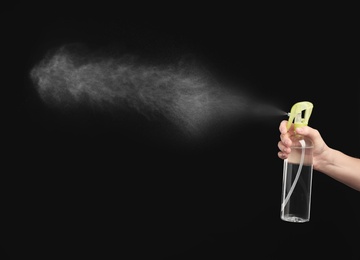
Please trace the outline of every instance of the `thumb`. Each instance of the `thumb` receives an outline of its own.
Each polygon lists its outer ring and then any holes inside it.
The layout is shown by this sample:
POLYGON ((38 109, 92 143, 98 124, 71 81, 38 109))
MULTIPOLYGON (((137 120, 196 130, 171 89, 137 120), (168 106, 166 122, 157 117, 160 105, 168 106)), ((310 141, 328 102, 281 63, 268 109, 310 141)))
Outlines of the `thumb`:
POLYGON ((305 136, 309 137, 311 139, 315 140, 319 138, 320 137, 320 133, 315 129, 308 126, 304 126, 302 127, 301 127, 297 129, 296 130, 297 133, 302 135, 305 136))

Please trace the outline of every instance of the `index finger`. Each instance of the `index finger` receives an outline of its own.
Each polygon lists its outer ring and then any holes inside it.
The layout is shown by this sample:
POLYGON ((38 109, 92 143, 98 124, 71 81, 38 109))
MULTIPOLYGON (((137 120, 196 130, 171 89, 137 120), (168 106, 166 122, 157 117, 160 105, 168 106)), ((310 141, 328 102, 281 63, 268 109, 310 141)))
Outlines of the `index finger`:
POLYGON ((288 132, 287 125, 288 121, 287 120, 283 120, 280 124, 279 126, 279 130, 281 134, 284 134, 288 132))

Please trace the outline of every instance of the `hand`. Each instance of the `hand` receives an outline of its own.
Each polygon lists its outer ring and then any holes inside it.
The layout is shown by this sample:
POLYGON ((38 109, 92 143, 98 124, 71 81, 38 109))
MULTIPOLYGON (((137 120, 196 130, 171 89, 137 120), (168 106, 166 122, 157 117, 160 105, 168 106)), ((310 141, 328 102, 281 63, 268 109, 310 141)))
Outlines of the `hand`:
MULTIPOLYGON (((308 137, 312 141, 314 145, 313 152, 314 164, 314 168, 318 167, 317 166, 317 162, 320 161, 324 153, 328 148, 326 144, 322 138, 318 130, 315 129, 308 126, 304 126, 296 129, 296 133, 308 137)), ((288 120, 283 120, 280 124, 279 128, 280 134, 280 140, 278 143, 278 147, 280 151, 278 153, 278 157, 282 159, 287 159, 291 151, 292 140, 291 139, 295 134, 293 123, 288 131, 287 126, 288 120)))

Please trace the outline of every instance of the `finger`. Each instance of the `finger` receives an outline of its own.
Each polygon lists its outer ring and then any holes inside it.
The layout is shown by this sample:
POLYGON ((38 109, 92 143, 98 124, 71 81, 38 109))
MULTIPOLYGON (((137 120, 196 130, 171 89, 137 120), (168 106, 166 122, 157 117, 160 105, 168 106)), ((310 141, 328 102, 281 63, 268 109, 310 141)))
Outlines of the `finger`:
POLYGON ((281 141, 279 142, 278 143, 278 147, 281 152, 288 154, 291 152, 291 148, 287 146, 285 146, 281 141))
POLYGON ((305 136, 307 136, 312 139, 313 139, 313 140, 318 138, 321 137, 321 136, 318 130, 312 128, 308 126, 303 126, 305 127, 301 127, 296 130, 297 132, 297 133, 301 134, 305 136))
POLYGON ((289 147, 290 145, 291 147, 292 142, 290 136, 290 134, 288 133, 284 134, 282 134, 280 135, 280 139, 283 144, 284 145, 289 147))
POLYGON ((281 159, 287 159, 288 155, 284 153, 280 152, 278 152, 278 157, 281 159))
POLYGON ((287 122, 288 121, 284 120, 280 123, 279 128, 279 130, 281 134, 284 134, 288 132, 287 126, 287 122))

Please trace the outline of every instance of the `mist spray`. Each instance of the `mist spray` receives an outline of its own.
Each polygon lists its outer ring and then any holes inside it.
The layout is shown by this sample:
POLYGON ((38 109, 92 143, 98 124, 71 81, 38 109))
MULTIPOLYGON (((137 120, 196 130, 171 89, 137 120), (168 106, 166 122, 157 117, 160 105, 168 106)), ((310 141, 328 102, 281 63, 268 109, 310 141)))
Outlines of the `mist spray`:
POLYGON ((296 133, 296 128, 308 125, 308 121, 310 117, 313 107, 312 103, 305 101, 294 104, 289 115, 287 127, 289 131, 292 126, 294 134, 291 138, 292 142, 291 151, 287 159, 284 160, 283 173, 282 193, 281 198, 281 219, 288 222, 304 223, 310 220, 311 199, 313 170, 313 144, 310 139, 296 133))
POLYGON ((120 119, 130 111, 140 115, 151 121, 164 122, 164 125, 170 125, 186 136, 198 138, 204 136, 217 129, 220 130, 225 128, 235 121, 246 119, 262 118, 270 116, 281 116, 285 113, 272 105, 252 97, 243 91, 225 84, 221 79, 214 77, 203 62, 188 58, 164 64, 144 60, 134 55, 125 53, 114 57, 110 55, 98 55, 90 51, 82 44, 67 44, 50 52, 30 70, 29 75, 40 98, 47 106, 66 111, 75 111, 80 107, 94 111, 108 112, 113 116, 120 119))

